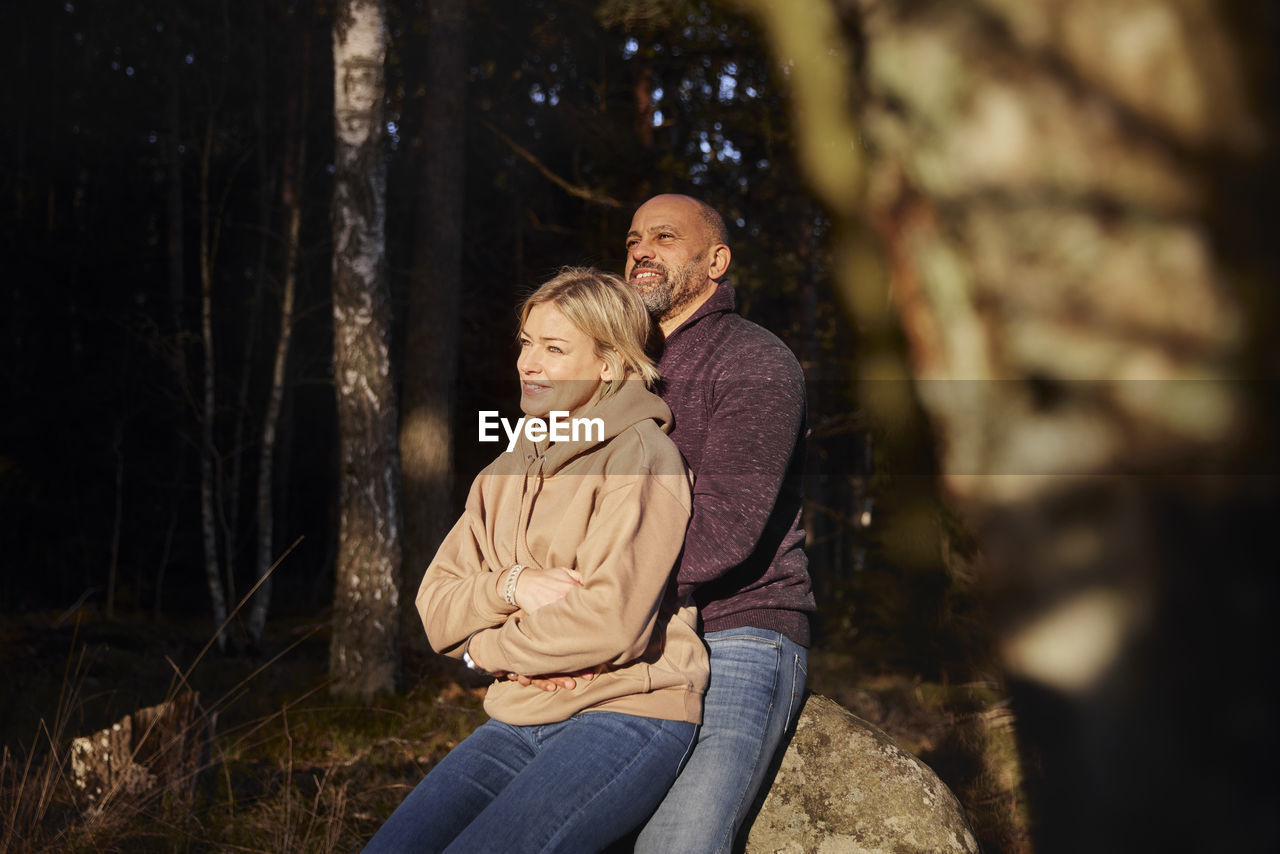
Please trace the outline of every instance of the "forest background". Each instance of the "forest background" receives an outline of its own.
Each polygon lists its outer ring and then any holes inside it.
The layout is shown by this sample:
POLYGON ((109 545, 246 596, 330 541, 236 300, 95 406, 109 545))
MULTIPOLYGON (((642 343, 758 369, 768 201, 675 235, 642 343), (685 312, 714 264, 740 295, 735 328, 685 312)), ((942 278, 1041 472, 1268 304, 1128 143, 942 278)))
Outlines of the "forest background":
MULTIPOLYGON (((40 678, 77 643, 190 659, 206 636, 233 662, 265 660, 318 629, 333 695, 368 703, 380 688, 465 679, 427 663, 411 612, 379 639, 342 629, 375 624, 342 580, 372 567, 410 592, 493 446, 474 441, 479 410, 514 411, 514 307, 520 295, 568 263, 622 269, 622 238, 635 205, 656 192, 690 192, 719 208, 730 226, 740 310, 791 345, 809 379, 811 436, 805 522, 819 603, 816 682, 932 760, 978 818, 988 850, 1100 850, 1164 841, 1168 850, 1251 848, 1276 834, 1264 821, 1276 787, 1248 772, 1274 758, 1274 577, 1269 530, 1276 488, 1275 130, 1277 13, 1267 4, 1168 2, 641 2, 391 0, 385 7, 385 62, 335 68, 334 39, 364 2, 22 2, 5 5, 0 199, 5 257, 0 445, 0 610, 5 628, 4 744, 19 745, 57 700, 40 678), (384 323, 386 381, 365 437, 377 451, 343 459, 335 362, 348 297, 384 323), (379 559, 344 540, 343 472, 361 483, 395 482, 379 559), (377 86, 375 152, 346 165, 334 126, 344 83, 377 86), (385 217, 373 279, 339 292, 346 205, 385 217), (1018 734, 1019 753, 992 767, 978 749, 940 751, 950 732, 1018 734), (939 685, 930 725, 891 709, 939 685), (347 644, 386 664, 335 665, 347 644), (280 559, 255 599, 233 608, 280 559)), ((78 716, 86 730, 157 698, 111 683, 78 716)))

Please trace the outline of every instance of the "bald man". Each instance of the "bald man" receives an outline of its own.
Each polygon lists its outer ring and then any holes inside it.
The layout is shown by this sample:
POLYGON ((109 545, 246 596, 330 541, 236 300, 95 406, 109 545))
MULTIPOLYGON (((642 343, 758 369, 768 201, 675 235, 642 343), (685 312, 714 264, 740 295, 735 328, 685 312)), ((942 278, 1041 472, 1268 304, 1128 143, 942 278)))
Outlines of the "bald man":
POLYGON ((725 279, 731 259, 726 227, 720 214, 701 201, 682 195, 660 195, 644 203, 635 213, 626 240, 626 278, 641 296, 664 336, 661 395, 674 414, 672 437, 695 474, 693 511, 677 573, 678 588, 696 601, 710 655, 711 673, 698 740, 680 776, 637 840, 636 852, 729 852, 786 731, 792 727, 805 688, 811 614, 815 609, 800 523, 806 420, 804 376, 794 355, 776 336, 736 314, 734 289, 725 279))

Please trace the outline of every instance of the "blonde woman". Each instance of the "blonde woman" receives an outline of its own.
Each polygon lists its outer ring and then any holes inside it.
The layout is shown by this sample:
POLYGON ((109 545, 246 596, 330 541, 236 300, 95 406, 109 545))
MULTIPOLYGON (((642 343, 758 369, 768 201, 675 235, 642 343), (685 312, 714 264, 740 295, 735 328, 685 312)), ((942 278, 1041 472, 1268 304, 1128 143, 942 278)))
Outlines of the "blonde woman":
POLYGON ((652 325, 640 298, 617 275, 571 267, 542 286, 522 305, 517 369, 526 419, 560 420, 556 440, 529 429, 475 479, 463 514, 425 573, 416 601, 432 648, 498 677, 488 691, 484 707, 491 717, 432 770, 371 840, 365 852, 598 851, 645 820, 671 785, 694 739, 707 678, 707 660, 692 607, 676 602, 671 576, 690 515, 690 479, 679 452, 667 436, 671 411, 650 389, 658 375, 645 349, 652 325), (507 675, 541 676, 592 671, 574 690, 547 691, 507 675))

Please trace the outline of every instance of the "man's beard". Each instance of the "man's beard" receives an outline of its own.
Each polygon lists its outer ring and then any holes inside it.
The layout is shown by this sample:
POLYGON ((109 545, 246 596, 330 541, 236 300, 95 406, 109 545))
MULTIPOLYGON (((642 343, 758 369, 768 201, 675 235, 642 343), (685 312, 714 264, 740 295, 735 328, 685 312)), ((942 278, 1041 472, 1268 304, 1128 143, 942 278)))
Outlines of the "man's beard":
POLYGON ((699 257, 672 272, 664 265, 658 262, 653 262, 633 268, 631 284, 637 287, 637 292, 652 318, 659 322, 676 314, 693 300, 700 289, 696 280, 703 259, 699 257), (636 282, 634 278, 635 274, 643 270, 658 271, 662 276, 661 280, 646 286, 636 282))

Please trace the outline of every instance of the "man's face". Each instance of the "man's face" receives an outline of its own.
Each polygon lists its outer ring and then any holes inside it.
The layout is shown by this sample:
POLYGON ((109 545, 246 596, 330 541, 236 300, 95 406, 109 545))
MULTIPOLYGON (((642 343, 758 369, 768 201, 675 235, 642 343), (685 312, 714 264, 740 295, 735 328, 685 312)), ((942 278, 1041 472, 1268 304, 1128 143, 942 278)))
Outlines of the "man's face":
POLYGON ((678 196, 658 196, 642 205, 635 213, 627 238, 626 280, 635 288, 652 317, 659 322, 678 313, 697 298, 708 285, 708 251, 712 243, 707 229, 692 203, 678 196))

